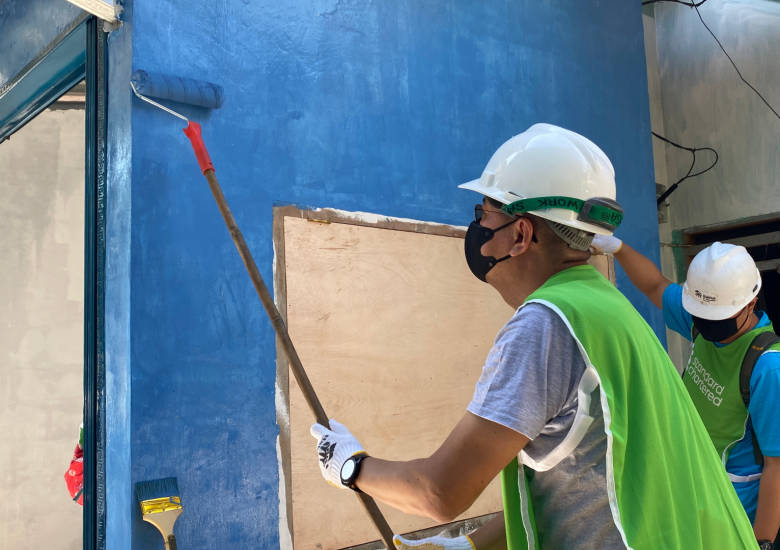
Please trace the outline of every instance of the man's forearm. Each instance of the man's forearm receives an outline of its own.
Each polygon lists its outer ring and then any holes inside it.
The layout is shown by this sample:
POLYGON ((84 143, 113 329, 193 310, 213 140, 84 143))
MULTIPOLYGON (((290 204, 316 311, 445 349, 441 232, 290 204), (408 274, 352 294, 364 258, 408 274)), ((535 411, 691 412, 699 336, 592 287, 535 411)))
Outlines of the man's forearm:
POLYGON ((369 457, 363 461, 357 484, 360 489, 374 498, 406 513, 427 517, 444 522, 451 521, 451 513, 445 505, 441 490, 426 468, 426 458, 404 462, 390 461, 369 457))
POLYGON ((757 511, 754 526, 754 530, 757 540, 767 540, 774 541, 780 529, 780 457, 765 457, 765 466, 760 481, 757 511))
POLYGON ((520 452, 529 441, 527 437, 507 427, 467 412, 436 452, 427 458, 403 462, 383 460, 371 457, 364 460, 356 484, 361 490, 381 501, 405 512, 431 518, 441 522, 449 522, 468 509, 500 471, 520 452))
POLYGON ((614 254, 614 257, 619 263, 634 285, 642 292, 659 308, 663 308, 662 299, 664 290, 673 282, 666 279, 656 265, 651 261, 640 253, 623 243, 619 251, 614 254))

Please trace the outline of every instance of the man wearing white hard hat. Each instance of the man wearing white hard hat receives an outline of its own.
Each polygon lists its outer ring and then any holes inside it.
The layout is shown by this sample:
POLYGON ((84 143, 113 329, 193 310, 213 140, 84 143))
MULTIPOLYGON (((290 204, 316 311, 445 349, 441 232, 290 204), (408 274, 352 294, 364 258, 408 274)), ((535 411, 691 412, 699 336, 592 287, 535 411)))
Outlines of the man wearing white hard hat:
POLYGON ((716 242, 696 255, 688 270, 686 280, 682 287, 666 279, 652 262, 613 236, 594 238, 593 248, 613 253, 631 280, 657 306, 663 309, 667 326, 692 341, 691 357, 683 375, 683 382, 706 427, 714 446, 753 525, 756 537, 767 548, 774 548, 780 526, 780 352, 780 343, 766 314, 755 309, 762 281, 753 259, 744 247, 716 242))
POLYGON ((345 426, 331 420, 329 428, 315 423, 310 432, 317 439, 316 454, 323 477, 334 486, 364 492, 403 511, 448 523, 468 509, 490 482, 500 473, 505 511, 469 536, 411 541, 396 535, 397 550, 521 550, 632 549, 638 550, 755 549, 751 526, 714 452, 705 429, 672 364, 649 326, 619 291, 587 262, 593 235, 610 235, 623 219, 622 210, 615 200, 614 170, 606 155, 585 137, 550 124, 538 124, 500 146, 479 179, 460 186, 483 195, 465 239, 466 261, 474 276, 491 285, 517 313, 498 334, 464 416, 434 455, 409 461, 381 460, 382 449, 365 449, 345 426))

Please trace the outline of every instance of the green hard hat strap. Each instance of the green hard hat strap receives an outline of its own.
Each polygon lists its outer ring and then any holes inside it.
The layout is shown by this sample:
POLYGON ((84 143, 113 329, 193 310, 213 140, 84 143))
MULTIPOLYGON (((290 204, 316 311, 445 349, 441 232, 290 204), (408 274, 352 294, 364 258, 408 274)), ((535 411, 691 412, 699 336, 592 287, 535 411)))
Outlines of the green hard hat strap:
POLYGON ((518 200, 506 205, 502 209, 505 213, 512 215, 554 208, 569 210, 578 213, 578 220, 607 229, 614 230, 619 226, 623 218, 623 211, 619 204, 614 200, 598 197, 585 200, 561 196, 550 196, 518 200))

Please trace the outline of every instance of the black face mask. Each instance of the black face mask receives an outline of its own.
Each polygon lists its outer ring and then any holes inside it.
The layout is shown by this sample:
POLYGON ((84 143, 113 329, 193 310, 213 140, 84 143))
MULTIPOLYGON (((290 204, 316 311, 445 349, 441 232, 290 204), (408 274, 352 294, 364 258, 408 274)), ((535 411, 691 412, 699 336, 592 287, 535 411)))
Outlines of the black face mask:
POLYGON ((721 320, 711 320, 703 319, 692 315, 694 325, 704 339, 713 342, 721 342, 730 338, 737 334, 749 319, 751 315, 748 315, 742 325, 737 325, 737 320, 739 316, 721 320))
POLYGON ((465 239, 465 254, 468 265, 472 273, 481 281, 486 282, 486 275, 497 264, 510 258, 512 255, 507 255, 501 258, 497 259, 491 256, 487 257, 481 254, 481 249, 483 245, 492 239, 495 233, 515 223, 518 219, 514 219, 506 224, 495 229, 491 229, 480 225, 475 221, 471 223, 467 231, 465 239))

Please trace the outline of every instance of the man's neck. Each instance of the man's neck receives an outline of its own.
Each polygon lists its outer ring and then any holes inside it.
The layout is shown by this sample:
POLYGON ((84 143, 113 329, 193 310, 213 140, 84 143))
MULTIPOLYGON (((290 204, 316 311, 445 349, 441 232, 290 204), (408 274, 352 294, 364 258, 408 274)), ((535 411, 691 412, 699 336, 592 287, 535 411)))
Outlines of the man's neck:
POLYGON ((536 266, 532 269, 529 269, 523 273, 519 273, 517 277, 514 281, 496 288, 499 292, 506 303, 516 310, 524 303, 531 294, 537 290, 553 276, 572 267, 587 265, 587 261, 569 261, 551 266, 536 266))

